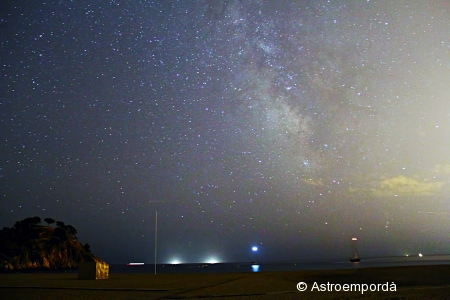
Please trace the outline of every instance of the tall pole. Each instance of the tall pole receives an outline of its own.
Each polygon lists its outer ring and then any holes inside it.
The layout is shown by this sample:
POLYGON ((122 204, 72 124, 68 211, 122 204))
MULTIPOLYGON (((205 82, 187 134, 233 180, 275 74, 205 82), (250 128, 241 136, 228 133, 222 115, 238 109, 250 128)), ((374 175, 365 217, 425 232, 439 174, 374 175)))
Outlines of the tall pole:
POLYGON ((157 273, 156 269, 157 255, 157 212, 156 210, 155 219, 155 245, 154 262, 154 272, 156 276, 157 273))

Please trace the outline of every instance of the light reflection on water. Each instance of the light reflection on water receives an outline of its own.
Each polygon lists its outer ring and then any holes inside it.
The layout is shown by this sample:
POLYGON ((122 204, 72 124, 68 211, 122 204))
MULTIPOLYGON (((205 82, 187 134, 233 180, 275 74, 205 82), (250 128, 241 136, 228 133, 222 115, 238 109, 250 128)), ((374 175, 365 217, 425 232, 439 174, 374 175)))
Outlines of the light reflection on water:
MULTIPOLYGON (((334 260, 301 262, 260 262, 257 264, 243 262, 239 263, 196 264, 180 264, 176 265, 168 264, 157 264, 157 273, 219 273, 242 272, 262 272, 308 270, 354 269, 372 267, 387 267, 400 266, 423 265, 440 265, 445 264, 450 265, 450 255, 445 255, 425 256, 421 257, 382 257, 362 258, 359 263, 352 263, 347 259, 338 259, 334 260)), ((125 265, 115 265, 113 264, 110 269, 110 273, 152 273, 154 270, 154 265, 150 264, 143 266, 135 266, 129 267, 125 265)))
MULTIPOLYGON (((348 259, 340 259, 320 261, 286 262, 261 262, 254 264, 250 262, 232 263, 223 263, 207 264, 203 263, 197 264, 157 264, 157 274, 205 273, 219 273, 242 272, 267 272, 305 270, 322 270, 345 269, 354 269, 372 267, 386 267, 401 266, 424 265, 450 265, 450 255, 424 255, 421 257, 404 256, 390 257, 374 257, 368 258, 362 257, 360 263, 350 263, 348 259)), ((128 266, 125 264, 110 264, 110 274, 122 274, 133 273, 150 274, 154 273, 154 264, 149 264, 134 266, 128 266)), ((77 273, 77 269, 69 270, 20 270, 15 272, 22 273, 77 273)))
POLYGON ((255 272, 259 272, 259 267, 261 266, 254 264, 252 266, 252 271, 255 272))

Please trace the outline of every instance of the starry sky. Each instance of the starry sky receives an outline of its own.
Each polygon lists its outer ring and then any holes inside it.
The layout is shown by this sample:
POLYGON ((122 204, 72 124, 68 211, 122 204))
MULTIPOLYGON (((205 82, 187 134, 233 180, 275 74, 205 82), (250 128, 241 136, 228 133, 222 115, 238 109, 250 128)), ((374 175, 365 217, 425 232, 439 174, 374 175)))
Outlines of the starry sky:
POLYGON ((251 261, 251 246, 259 246, 259 261, 312 260, 350 256, 350 238, 358 236, 360 256, 449 253, 448 234, 450 227, 450 0, 278 1, 249 0, 245 1, 113 1, 2 1, 0 5, 0 49, 1 61, 0 100, 0 226, 11 227, 15 221, 31 216, 50 217, 74 226, 82 243, 90 243, 93 253, 110 263, 136 261, 153 262, 155 215, 158 211, 158 262, 251 261))

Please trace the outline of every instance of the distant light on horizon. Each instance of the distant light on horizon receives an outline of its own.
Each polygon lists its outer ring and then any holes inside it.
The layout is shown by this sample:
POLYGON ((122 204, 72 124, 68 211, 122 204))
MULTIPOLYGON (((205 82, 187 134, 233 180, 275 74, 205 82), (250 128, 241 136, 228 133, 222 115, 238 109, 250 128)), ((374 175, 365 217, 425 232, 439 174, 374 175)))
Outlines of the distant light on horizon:
POLYGON ((220 262, 219 260, 213 257, 209 258, 206 260, 206 263, 211 264, 215 264, 220 262))
POLYGON ((136 266, 143 265, 145 264, 142 262, 131 262, 126 265, 132 266, 136 266))
POLYGON ((175 259, 170 262, 170 263, 174 265, 181 264, 181 261, 177 260, 179 259, 175 259))
POLYGON ((421 253, 419 253, 419 257, 423 257, 423 254, 421 253))
POLYGON ((254 246, 252 247, 252 251, 256 252, 257 250, 258 252, 258 247, 254 246))

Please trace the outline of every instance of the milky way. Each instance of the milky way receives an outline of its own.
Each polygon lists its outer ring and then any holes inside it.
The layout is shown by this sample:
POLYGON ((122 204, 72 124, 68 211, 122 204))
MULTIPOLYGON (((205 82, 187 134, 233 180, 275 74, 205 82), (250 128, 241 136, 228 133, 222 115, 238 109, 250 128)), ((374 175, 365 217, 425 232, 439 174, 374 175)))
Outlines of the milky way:
POLYGON ((160 214, 160 260, 204 261, 213 257, 221 262, 251 259, 251 246, 258 245, 261 259, 275 260, 347 257, 350 237, 357 236, 366 255, 400 255, 419 252, 437 253, 448 252, 443 245, 448 230, 450 163, 448 133, 450 129, 450 1, 247 1, 138 1, 131 3, 97 1, 1 4, 1 150, 0 165, 2 226, 11 226, 15 221, 30 216, 51 217, 76 226, 81 240, 91 243, 92 251, 109 262, 151 261, 155 210, 160 214))

